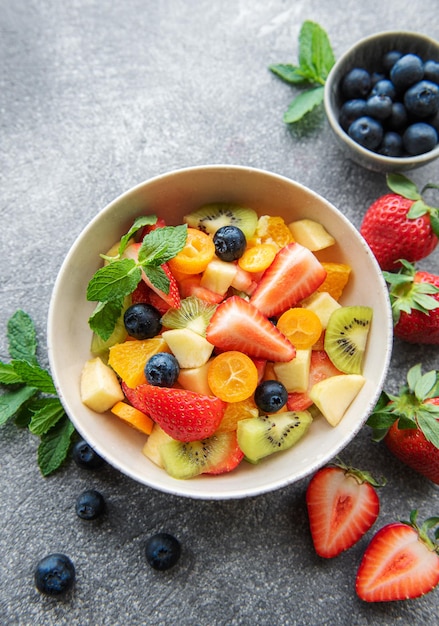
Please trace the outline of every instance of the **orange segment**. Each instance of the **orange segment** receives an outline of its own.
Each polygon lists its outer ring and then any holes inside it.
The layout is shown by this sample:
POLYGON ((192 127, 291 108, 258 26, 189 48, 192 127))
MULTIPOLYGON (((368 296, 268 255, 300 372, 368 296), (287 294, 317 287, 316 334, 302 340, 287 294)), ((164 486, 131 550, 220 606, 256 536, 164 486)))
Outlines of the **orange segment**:
POLYGON ((168 352, 170 351, 165 341, 160 337, 143 340, 132 340, 112 346, 109 352, 109 358, 108 363, 118 375, 131 389, 147 382, 144 373, 144 368, 146 363, 150 357, 159 352, 168 352))
POLYGON ((242 257, 238 260, 238 264, 242 269, 252 273, 257 273, 263 271, 269 267, 273 261, 278 250, 277 246, 271 243, 260 243, 246 249, 242 257))
POLYGON ((139 410, 126 403, 121 401, 116 403, 111 409, 111 412, 120 418, 134 428, 148 435, 151 434, 154 423, 150 417, 139 410))
POLYGON ((322 291, 328 292, 335 300, 339 300, 346 285, 349 279, 351 270, 350 266, 341 263, 329 262, 321 262, 322 266, 326 269, 327 275, 324 281, 320 286, 317 291, 321 292, 322 291))
POLYGON ((186 242, 183 248, 175 257, 167 262, 172 272, 188 274, 197 274, 203 272, 209 263, 213 259, 215 252, 215 246, 211 237, 207 234, 195 228, 188 228, 186 242))
POLYGON ((270 243, 275 244, 279 249, 294 241, 291 231, 288 226, 282 218, 278 216, 272 216, 264 215, 259 218, 255 236, 259 238, 261 243, 270 243))
POLYGON ((242 419, 246 419, 258 416, 259 412, 257 407, 252 397, 249 397, 248 399, 227 404, 222 420, 216 432, 228 432, 236 430, 238 421, 242 419))
POLYGON ((284 334, 297 349, 305 349, 311 347, 319 338, 322 332, 322 325, 320 320, 316 313, 308 309, 298 307, 289 309, 280 316, 277 325, 278 330, 284 334))
POLYGON ((252 360, 244 353, 237 351, 227 351, 219 355, 212 360, 208 370, 208 384, 214 395, 223 400, 229 403, 245 400, 251 396, 254 392, 258 383, 258 372, 256 367, 252 360))

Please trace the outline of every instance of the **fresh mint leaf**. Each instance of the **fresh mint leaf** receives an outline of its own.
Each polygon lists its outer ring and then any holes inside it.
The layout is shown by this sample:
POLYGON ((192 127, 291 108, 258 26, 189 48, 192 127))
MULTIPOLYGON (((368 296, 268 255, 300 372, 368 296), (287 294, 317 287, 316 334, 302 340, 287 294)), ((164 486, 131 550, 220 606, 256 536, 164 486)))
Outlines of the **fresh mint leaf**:
POLYGON ((159 266, 176 256, 182 249, 186 243, 187 235, 187 224, 174 227, 168 226, 153 230, 144 238, 139 250, 138 260, 142 267, 149 266, 159 266))
POLYGON ((110 300, 117 300, 133 292, 141 279, 141 270, 133 259, 121 259, 104 266, 97 271, 89 282, 87 290, 87 300, 91 301, 106 302, 110 300))
POLYGON ((37 344, 35 327, 33 322, 28 314, 21 310, 17 310, 13 316, 9 320, 7 326, 7 335, 9 343, 9 352, 12 359, 23 359, 31 362, 35 361, 37 344))
POLYGON ((321 104, 323 100, 324 91, 324 87, 317 87, 303 92, 296 97, 290 104, 284 115, 284 122, 288 124, 296 122, 303 118, 305 114, 309 112, 317 106, 321 104))
POLYGON ((13 391, 8 391, 0 395, 0 425, 4 424, 10 419, 16 415, 23 405, 27 402, 37 393, 37 389, 25 386, 13 391))
POLYGON ((275 64, 269 66, 270 71, 286 82, 292 84, 296 85, 300 85, 307 82, 307 78, 303 76, 303 74, 298 66, 290 64, 275 64))
POLYGON ((152 266, 145 266, 145 273, 148 278, 154 287, 159 289, 166 294, 169 294, 170 288, 170 281, 168 277, 161 266, 156 267, 152 266))
POLYGON ((51 394, 56 394, 56 390, 51 376, 48 371, 42 368, 37 364, 19 360, 15 360, 11 362, 15 370, 27 386, 35 388, 44 393, 51 394))
POLYGON ((324 85, 326 79, 335 61, 332 49, 327 34, 317 23, 309 21, 305 21, 302 26, 299 36, 299 66, 304 75, 308 77, 310 81, 324 85))
POLYGON ((101 337, 106 342, 111 336, 114 330, 114 328, 122 312, 124 304, 124 297, 106 302, 99 302, 95 310, 89 319, 89 323, 91 330, 101 337))
POLYGON ((58 398, 47 398, 44 402, 40 403, 40 407, 36 406, 34 411, 30 406, 33 414, 29 425, 29 429, 34 435, 42 436, 60 420, 65 414, 64 408, 58 398))
POLYGON ((8 364, 6 363, 0 362, 0 384, 7 385, 11 385, 23 383, 23 381, 17 373, 14 368, 12 364, 8 364))
POLYGON ((38 450, 38 464, 43 476, 47 476, 51 474, 59 468, 66 458, 70 447, 72 437, 75 430, 69 419, 66 417, 59 419, 57 423, 47 432, 41 437, 41 441, 38 450))
POLYGON ((138 231, 146 226, 150 225, 154 225, 157 221, 157 215, 148 215, 136 218, 133 224, 128 232, 121 238, 119 247, 118 252, 120 256, 121 256, 129 244, 131 239, 138 231))

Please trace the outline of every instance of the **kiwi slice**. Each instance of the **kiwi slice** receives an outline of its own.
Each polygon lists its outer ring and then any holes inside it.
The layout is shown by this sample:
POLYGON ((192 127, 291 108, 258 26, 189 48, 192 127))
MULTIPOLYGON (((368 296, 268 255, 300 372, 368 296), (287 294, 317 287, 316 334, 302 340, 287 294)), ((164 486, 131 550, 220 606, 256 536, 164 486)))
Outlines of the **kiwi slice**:
POLYGON ((212 316, 216 309, 216 305, 202 300, 195 296, 189 296, 181 301, 180 308, 171 308, 162 316, 161 321, 162 325, 169 329, 183 329, 187 328, 204 337, 206 333, 206 329, 212 316))
POLYGON ((298 411, 296 412, 284 412, 276 414, 266 415, 240 420, 237 425, 237 437, 239 446, 243 452, 246 459, 252 463, 256 463, 261 459, 274 453, 291 448, 307 431, 312 421, 311 414, 307 411, 298 411))
POLYGON ((345 306, 337 309, 332 313, 329 319, 325 334, 324 347, 331 361, 341 372, 349 374, 362 374, 363 358, 365 351, 373 314, 372 308, 367 306, 345 306))
POLYGON ((175 440, 162 444, 159 449, 162 463, 164 468, 170 476, 179 479, 187 479, 209 471, 224 460, 230 454, 231 446, 236 444, 236 438, 234 443, 234 433, 226 432, 213 435, 206 439, 188 442, 183 442, 175 440))
POLYGON ((233 225, 240 228, 247 239, 251 238, 254 234, 256 230, 258 218, 257 214, 253 209, 228 203, 212 203, 203 206, 199 209, 185 216, 184 221, 189 227, 196 228, 212 235, 222 226, 233 225))

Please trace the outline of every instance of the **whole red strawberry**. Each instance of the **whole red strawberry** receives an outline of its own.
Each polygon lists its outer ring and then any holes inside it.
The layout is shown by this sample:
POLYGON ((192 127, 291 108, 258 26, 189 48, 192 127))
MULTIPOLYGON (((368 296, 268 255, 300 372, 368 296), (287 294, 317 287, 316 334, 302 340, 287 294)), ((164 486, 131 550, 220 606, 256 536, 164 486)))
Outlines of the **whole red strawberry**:
POLYGON ((421 194, 414 183, 401 174, 388 174, 387 183, 392 192, 379 198, 368 208, 363 219, 360 230, 376 258, 382 270, 394 270, 401 266, 400 260, 405 259, 410 262, 416 262, 428 256, 434 250, 438 243, 439 229, 439 209, 427 205, 421 196, 427 188, 439 188, 432 184, 426 185, 421 194))
POLYGON ((392 309, 395 336, 410 343, 429 344, 439 344, 439 276, 425 271, 416 271, 415 267, 406 261, 402 261, 403 267, 398 273, 384 272, 384 277, 390 285, 390 297, 392 309))
POLYGON ((409 370, 407 376, 407 384, 403 385, 399 394, 395 396, 383 392, 379 401, 367 423, 374 429, 374 441, 383 440, 389 449, 399 460, 439 485, 439 372, 434 370, 422 374, 420 363, 409 370))

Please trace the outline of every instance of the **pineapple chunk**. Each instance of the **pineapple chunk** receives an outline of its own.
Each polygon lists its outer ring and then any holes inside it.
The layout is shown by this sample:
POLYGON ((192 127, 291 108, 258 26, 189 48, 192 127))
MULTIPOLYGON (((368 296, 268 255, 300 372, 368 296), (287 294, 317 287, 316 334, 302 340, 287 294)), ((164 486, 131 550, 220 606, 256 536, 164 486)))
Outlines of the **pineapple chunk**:
POLYGON ((304 308, 311 310, 318 316, 322 325, 323 329, 326 329, 330 317, 334 310, 339 308, 342 306, 327 292, 316 292, 301 302, 304 308))
POLYGON ((233 263, 223 261, 219 259, 215 258, 208 265, 202 275, 200 285, 202 287, 221 295, 225 295, 235 278, 237 271, 237 265, 233 263))
POLYGON ((162 445, 173 441, 172 437, 171 437, 156 424, 152 427, 152 431, 143 447, 142 452, 145 456, 158 466, 162 468, 164 467, 161 459, 160 449, 162 445))
POLYGON ((204 365, 210 357, 214 347, 206 338, 187 328, 181 329, 172 329, 163 332, 161 336, 168 346, 171 351, 177 359, 180 368, 195 368, 204 365))
POLYGON ((124 399, 124 395, 117 377, 114 371, 102 361, 98 356, 87 361, 84 366, 81 374, 80 389, 80 394, 82 402, 91 409, 99 413, 102 413, 108 410, 118 402, 124 399))
POLYGON ((178 383, 184 388, 191 391, 205 395, 213 395, 207 380, 207 374, 210 363, 210 360, 198 367, 181 369, 178 378, 178 383))
POLYGON ((303 219, 292 222, 288 225, 295 241, 312 251, 317 251, 328 247, 334 245, 335 240, 320 223, 310 219, 303 219))
POLYGON ((311 354, 311 349, 298 349, 296 352, 296 356, 291 361, 283 363, 274 363, 273 367, 276 375, 277 380, 283 384, 288 392, 305 392, 308 388, 311 354))
POLYGON ((309 394, 311 399, 331 425, 336 426, 340 421, 344 415, 347 409, 355 398, 364 384, 366 379, 362 375, 354 374, 342 374, 327 378, 319 382, 314 384, 309 394))

